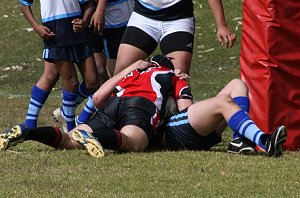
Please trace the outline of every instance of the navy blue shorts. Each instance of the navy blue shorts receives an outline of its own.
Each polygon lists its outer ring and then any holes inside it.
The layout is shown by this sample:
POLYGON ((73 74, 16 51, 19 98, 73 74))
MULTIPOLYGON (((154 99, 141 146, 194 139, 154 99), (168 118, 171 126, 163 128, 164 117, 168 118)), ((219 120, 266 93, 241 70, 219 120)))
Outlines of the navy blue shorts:
POLYGON ((119 47, 120 44, 123 36, 123 34, 126 28, 126 26, 122 27, 116 28, 108 28, 104 29, 103 33, 103 37, 104 49, 106 56, 109 59, 116 59, 119 47))
POLYGON ((191 126, 188 120, 188 111, 187 113, 188 108, 172 116, 168 119, 167 124, 165 130, 165 137, 167 149, 174 150, 185 150, 183 149, 192 150, 208 150, 213 146, 218 143, 221 142, 221 137, 219 136, 214 132, 211 133, 207 136, 202 136, 197 133, 191 126))
POLYGON ((104 51, 103 40, 103 39, 102 35, 98 34, 94 34, 93 29, 94 28, 88 27, 86 30, 86 35, 88 43, 91 45, 93 53, 100 53, 104 51))
POLYGON ((49 62, 55 63, 55 61, 70 61, 73 63, 79 63, 89 57, 93 55, 93 53, 91 45, 87 43, 83 43, 79 44, 76 44, 76 45, 60 47, 46 48, 43 51, 43 59, 49 62))
POLYGON ((91 46, 92 48, 92 52, 95 53, 99 53, 104 52, 104 50, 103 39, 101 35, 94 35, 92 39, 91 37, 88 41, 88 42, 91 46))

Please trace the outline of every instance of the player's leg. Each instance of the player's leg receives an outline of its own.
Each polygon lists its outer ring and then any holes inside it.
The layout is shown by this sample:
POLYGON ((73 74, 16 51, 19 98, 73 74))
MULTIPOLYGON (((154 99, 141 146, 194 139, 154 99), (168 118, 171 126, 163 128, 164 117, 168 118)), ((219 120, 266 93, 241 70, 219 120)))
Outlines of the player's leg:
POLYGON ((66 142, 68 141, 65 139, 70 139, 67 134, 68 133, 61 132, 58 128, 49 126, 45 127, 32 128, 32 129, 28 128, 26 125, 22 124, 21 125, 17 125, 13 127, 9 130, 5 132, 0 135, 0 148, 1 150, 5 150, 11 147, 28 140, 38 141, 39 142, 50 146, 58 148, 60 147, 64 147, 64 145, 60 143, 63 139, 65 143, 66 142))
MULTIPOLYGON (((109 78, 108 75, 106 68, 106 58, 104 54, 103 49, 104 49, 102 36, 98 35, 92 35, 92 39, 90 42, 91 48, 92 46, 93 55, 98 73, 99 84, 102 85, 109 78)), ((84 100, 88 97, 88 100, 80 113, 76 118, 76 124, 82 124, 88 120, 95 112, 95 110, 94 105, 92 99, 92 95, 88 95, 90 94, 85 85, 84 81, 80 84, 78 92, 77 105, 78 105, 84 100)))
POLYGON ((39 114, 51 91, 54 86, 59 78, 59 72, 55 64, 45 61, 44 70, 42 75, 38 81, 34 86, 31 93, 30 104, 29 102, 28 110, 25 122, 25 125, 29 127, 30 128, 36 128, 37 126, 37 122, 39 114))
POLYGON ((96 91, 99 87, 99 80, 97 68, 95 62, 95 60, 93 56, 90 56, 78 63, 78 67, 83 79, 84 79, 87 90, 91 93, 88 95, 90 95, 96 91))
POLYGON ((83 149, 83 148, 87 149, 90 154, 95 157, 102 157, 104 154, 101 144, 91 135, 91 128, 87 125, 80 125, 72 130, 70 133, 61 132, 58 128, 49 126, 45 127, 40 127, 32 129, 29 128, 24 125, 17 125, 12 128, 4 133, 0 134, 0 150, 5 150, 9 148, 25 141, 31 140, 32 141, 36 141, 55 148, 74 149, 74 148, 83 149))
POLYGON ((108 81, 109 77, 108 73, 106 69, 106 57, 104 53, 102 52, 94 52, 93 54, 98 73, 99 83, 101 86, 107 79, 108 81))
MULTIPOLYGON (((96 137, 104 149, 109 149, 127 152, 136 152, 144 150, 148 146, 149 138, 154 130, 152 124, 156 123, 154 117, 156 110, 155 106, 149 101, 143 98, 120 98, 112 97, 105 106, 104 113, 97 112, 86 124, 93 131, 92 136, 96 137), (114 121, 110 118, 115 118, 118 124, 114 121), (117 130, 117 126, 121 127, 121 130, 117 130)), ((73 139, 80 143, 84 143, 87 138, 90 139, 89 134, 84 131, 80 130, 73 132, 73 139), (83 142, 82 139, 85 139, 83 142)), ((93 148, 93 144, 89 144, 88 152, 93 156, 95 152, 98 153, 98 147, 93 148)), ((95 141, 92 137, 93 143, 95 141)))
POLYGON ((121 43, 121 41, 123 37, 123 35, 126 29, 126 26, 122 26, 124 27, 110 28, 105 28, 103 32, 103 42, 104 50, 106 58, 106 68, 109 76, 112 77, 114 73, 117 57, 118 50, 121 43))
POLYGON ((64 87, 62 91, 63 99, 63 103, 59 113, 62 115, 66 122, 67 127, 67 131, 69 131, 73 129, 76 125, 75 126, 75 121, 76 101, 78 96, 77 92, 78 88, 78 82, 77 73, 75 68, 72 62, 68 61, 57 61, 55 62, 59 69, 61 77, 62 82, 64 87))
POLYGON ((148 137, 144 130, 134 125, 128 125, 126 126, 125 126, 121 129, 122 143, 119 148, 120 151, 131 152, 139 152, 144 150, 148 147, 148 143, 149 143, 148 137))
MULTIPOLYGON (((88 58, 84 60, 78 64, 79 69, 84 80, 80 87, 85 87, 85 89, 79 89, 81 90, 85 90, 85 94, 80 94, 80 93, 84 93, 79 91, 79 96, 80 95, 85 96, 80 98, 84 99, 89 98, 85 106, 79 115, 76 119, 76 120, 78 124, 82 124, 94 114, 95 110, 93 103, 92 98, 93 93, 98 89, 100 83, 99 82, 98 70, 95 63, 94 58, 95 57, 88 57, 88 58)), ((77 97, 77 101, 78 103, 78 99, 77 97)), ((83 100, 79 101, 82 102, 82 101, 83 100)))
POLYGON ((219 96, 204 101, 198 102, 190 106, 188 112, 188 118, 192 127, 198 132, 202 135, 208 135, 210 130, 212 132, 213 125, 217 126, 217 123, 222 121, 223 117, 226 120, 230 128, 235 131, 238 131, 240 134, 261 147, 266 150, 269 156, 280 156, 282 153, 282 145, 286 139, 286 130, 284 126, 280 127, 276 130, 272 136, 268 135, 261 131, 251 119, 248 114, 239 107, 233 100, 230 96, 226 95, 219 95, 219 96), (198 122, 200 118, 201 122, 198 122))
POLYGON ((73 63, 75 61, 82 76, 83 82, 80 84, 78 92, 77 105, 81 104, 85 99, 91 95, 98 89, 99 85, 99 79, 98 72, 93 54, 93 50, 95 49, 92 44, 86 43, 82 43, 84 44, 79 44, 72 47, 72 54, 74 57, 73 63))
POLYGON ((160 37, 159 28, 159 22, 155 20, 149 19, 143 16, 133 12, 129 21, 126 29, 123 36, 118 52, 115 70, 115 75, 133 63, 138 60, 143 60, 147 58, 156 48, 160 37))
POLYGON ((193 17, 190 18, 171 21, 163 21, 163 33, 162 38, 160 42, 160 47, 163 54, 173 58, 172 61, 174 65, 175 69, 179 69, 183 72, 189 74, 192 57, 194 40, 194 36, 195 22, 193 17))
MULTIPOLYGON (((220 91, 218 95, 226 94, 231 96, 236 104, 243 110, 248 113, 250 104, 248 96, 248 89, 246 85, 242 80, 238 79, 233 79, 220 91)), ((236 131, 234 131, 233 136, 233 140, 229 143, 227 152, 231 153, 248 154, 252 154, 256 152, 256 148, 255 150, 256 145, 252 142, 245 138, 236 131)), ((220 127, 226 128, 227 124, 228 123, 224 122, 223 122, 220 127)))

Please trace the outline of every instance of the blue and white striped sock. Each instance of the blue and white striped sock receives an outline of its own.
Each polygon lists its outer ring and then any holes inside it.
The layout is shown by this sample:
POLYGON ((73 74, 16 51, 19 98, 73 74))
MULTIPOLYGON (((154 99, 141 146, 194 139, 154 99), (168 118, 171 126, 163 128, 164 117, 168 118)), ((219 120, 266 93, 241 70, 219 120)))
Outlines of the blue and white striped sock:
POLYGON ((265 149, 265 145, 262 144, 261 138, 264 134, 264 132, 259 129, 256 125, 250 118, 249 116, 245 111, 241 110, 232 115, 231 117, 228 121, 228 124, 231 129, 239 132, 239 134, 245 137, 258 145, 262 148, 265 149))
POLYGON ((86 81, 82 81, 78 88, 78 95, 76 101, 76 106, 78 106, 87 98, 91 95, 91 94, 86 87, 85 82, 86 81))
POLYGON ((32 90, 31 96, 28 108, 28 112, 26 117, 25 124, 28 128, 36 128, 37 126, 37 122, 41 109, 42 108, 50 93, 41 89, 35 85, 34 86, 32 90))
POLYGON ((96 108, 94 106, 93 99, 92 101, 92 96, 90 96, 85 106, 82 110, 77 119, 77 123, 79 124, 83 124, 84 123, 96 112, 96 108))
POLYGON ((62 112, 64 117, 65 117, 67 125, 67 130, 69 131, 76 127, 75 122, 76 104, 76 99, 78 94, 77 93, 73 93, 69 92, 64 89, 62 91, 63 95, 63 99, 62 112))
MULTIPOLYGON (((244 96, 240 96, 233 98, 233 101, 243 110, 248 113, 249 111, 250 104, 249 99, 248 97, 244 96)), ((238 131, 234 131, 233 135, 233 139, 235 139, 239 137, 241 137, 241 136, 238 131)))

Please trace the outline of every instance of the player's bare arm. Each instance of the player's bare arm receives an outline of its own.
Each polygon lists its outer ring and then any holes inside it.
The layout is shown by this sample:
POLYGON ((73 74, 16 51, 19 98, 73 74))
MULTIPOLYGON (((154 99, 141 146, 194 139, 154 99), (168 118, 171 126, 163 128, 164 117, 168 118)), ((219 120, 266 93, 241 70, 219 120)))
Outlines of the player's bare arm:
POLYGON ((30 6, 21 5, 21 9, 26 19, 30 24, 35 31, 42 39, 47 40, 55 36, 55 33, 51 31, 48 27, 38 24, 35 19, 30 6))
POLYGON ((88 26, 95 9, 93 2, 90 1, 84 5, 84 11, 83 18, 81 19, 77 18, 72 21, 73 27, 74 32, 78 32, 84 29, 88 26))
POLYGON ((99 33, 103 31, 104 25, 104 14, 107 1, 108 0, 102 0, 100 1, 96 0, 97 4, 97 7, 95 12, 92 17, 90 21, 90 27, 94 27, 94 33, 100 34, 99 33))
POLYGON ((148 66, 148 62, 147 62, 140 60, 138 61, 137 61, 114 76, 108 80, 97 90, 93 96, 93 100, 94 104, 98 109, 102 109, 104 103, 107 98, 111 95, 115 88, 118 82, 120 81, 127 75, 133 71, 137 69, 143 69, 147 67, 148 66))
POLYGON ((227 48, 231 48, 234 44, 236 40, 236 34, 232 32, 230 28, 227 25, 225 18, 224 11, 222 3, 222 0, 208 0, 209 7, 210 7, 212 11, 216 22, 217 30, 217 38, 219 42, 227 48))

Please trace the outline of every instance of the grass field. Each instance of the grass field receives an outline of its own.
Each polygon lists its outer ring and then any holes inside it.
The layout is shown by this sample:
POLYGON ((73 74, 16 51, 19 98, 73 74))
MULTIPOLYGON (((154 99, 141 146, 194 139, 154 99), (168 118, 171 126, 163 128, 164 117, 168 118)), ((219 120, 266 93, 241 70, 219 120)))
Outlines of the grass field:
MULTIPOLYGON (((224 134, 222 143, 218 145, 208 152, 195 152, 189 151, 171 152, 167 151, 119 154, 108 150, 106 157, 99 159, 94 159, 81 150, 57 150, 35 142, 26 142, 4 152, 0 152, 0 197, 263 197, 300 197, 300 155, 296 152, 285 152, 283 157, 275 159, 261 155, 251 156, 244 156, 227 154, 226 149, 232 133, 228 128, 224 134)), ((26 115, 28 103, 32 86, 42 73, 43 63, 41 59, 42 43, 39 37, 32 31, 22 15, 17 1, 2 0, 0 8, 0 28, 1 36, 0 59, 0 132, 16 124, 23 122, 26 115)), ((195 0, 195 11, 197 23, 193 62, 190 81, 195 99, 199 100, 213 96, 231 79, 239 77, 239 55, 241 32, 242 6, 241 0, 223 0, 228 24, 238 34, 238 39, 233 49, 227 50, 221 47, 216 40, 214 20, 206 1, 195 0)), ((51 112, 61 104, 60 92, 62 83, 58 84, 51 94, 41 113, 39 125, 51 125, 51 112)), ((37 17, 39 16, 38 1, 35 1, 33 7, 37 17)))

